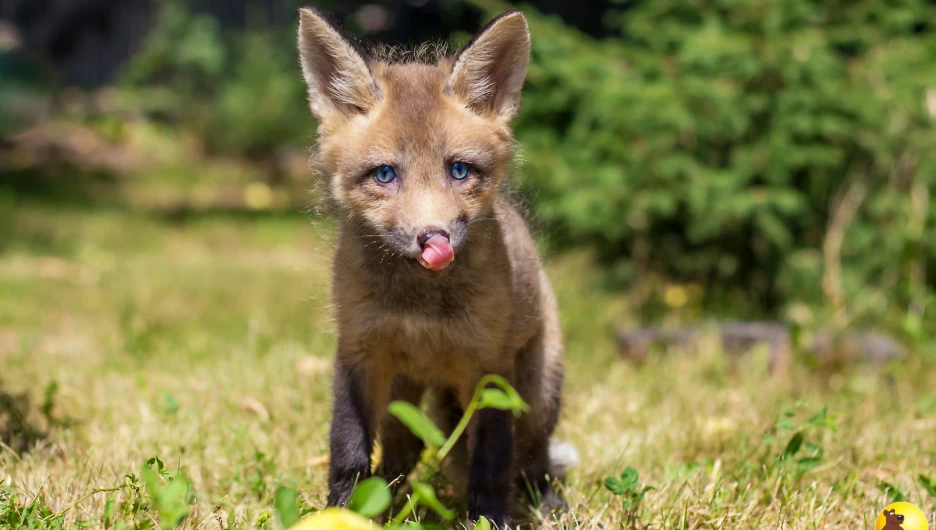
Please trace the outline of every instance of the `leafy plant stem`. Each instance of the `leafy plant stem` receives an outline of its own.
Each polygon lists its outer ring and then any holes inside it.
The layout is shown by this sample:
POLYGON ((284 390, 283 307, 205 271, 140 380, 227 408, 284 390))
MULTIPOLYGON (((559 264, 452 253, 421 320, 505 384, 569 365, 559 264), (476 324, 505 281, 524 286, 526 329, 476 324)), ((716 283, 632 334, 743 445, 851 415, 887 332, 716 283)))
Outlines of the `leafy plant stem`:
POLYGON ((62 510, 42 520, 45 521, 53 521, 66 515, 71 510, 98 493, 113 492, 119 491, 127 487, 126 484, 111 488, 98 488, 93 490, 74 503, 62 510))
POLYGON ((447 441, 439 451, 437 455, 436 462, 441 462, 453 448, 462 434, 463 434, 480 402, 483 391, 489 383, 495 382, 496 376, 490 375, 486 375, 480 381, 476 388, 472 398, 463 415, 459 422, 453 430, 447 441))
POLYGON ((404 506, 393 519, 390 526, 395 527, 401 524, 411 512, 413 512, 418 504, 419 500, 419 495, 418 491, 414 491, 404 506))

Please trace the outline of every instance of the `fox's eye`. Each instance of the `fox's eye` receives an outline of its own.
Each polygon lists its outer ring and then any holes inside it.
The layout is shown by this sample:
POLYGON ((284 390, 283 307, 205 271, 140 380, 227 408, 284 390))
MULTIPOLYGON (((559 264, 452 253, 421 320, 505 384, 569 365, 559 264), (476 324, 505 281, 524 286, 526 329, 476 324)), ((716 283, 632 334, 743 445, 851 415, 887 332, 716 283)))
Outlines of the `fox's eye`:
POLYGON ((470 171, 468 165, 464 163, 460 162, 456 162, 451 166, 450 173, 453 178, 457 180, 462 180, 469 176, 470 171))
POLYGON ((376 168, 374 173, 375 179, 379 182, 383 184, 387 184, 391 182, 396 179, 396 174, 395 170, 391 166, 383 165, 376 168))

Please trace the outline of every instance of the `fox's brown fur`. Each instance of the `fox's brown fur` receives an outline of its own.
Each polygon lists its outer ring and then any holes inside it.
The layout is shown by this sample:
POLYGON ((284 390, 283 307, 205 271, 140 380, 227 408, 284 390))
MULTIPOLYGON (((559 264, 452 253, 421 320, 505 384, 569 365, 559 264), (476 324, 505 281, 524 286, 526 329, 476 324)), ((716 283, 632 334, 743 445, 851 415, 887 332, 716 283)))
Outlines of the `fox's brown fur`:
POLYGON ((418 459, 421 443, 385 410, 391 400, 403 399, 416 403, 428 392, 436 420, 451 429, 483 374, 496 373, 509 379, 532 409, 515 420, 508 411, 482 410, 468 430, 467 449, 470 458, 453 458, 453 463, 466 462, 469 517, 485 516, 502 525, 508 521, 507 508, 513 482, 521 476, 548 496, 548 441, 557 421, 563 375, 562 342, 555 299, 525 222, 506 199, 503 189, 514 149, 510 123, 517 111, 529 56, 529 35, 525 18, 516 10, 498 17, 461 51, 432 63, 379 61, 360 51, 316 10, 300 10, 299 49, 312 112, 319 119, 318 160, 339 214, 340 229, 334 266, 333 296, 338 325, 328 504, 345 504, 355 482, 370 473, 370 454, 376 434, 384 447, 380 473, 393 478, 408 472, 418 459), (443 270, 432 271, 418 264, 420 232, 430 228, 444 231, 454 250, 454 262, 443 270), (472 174, 463 180, 453 180, 448 169, 455 160, 469 165, 472 174), (389 184, 375 181, 375 167, 392 166, 398 178, 389 184))

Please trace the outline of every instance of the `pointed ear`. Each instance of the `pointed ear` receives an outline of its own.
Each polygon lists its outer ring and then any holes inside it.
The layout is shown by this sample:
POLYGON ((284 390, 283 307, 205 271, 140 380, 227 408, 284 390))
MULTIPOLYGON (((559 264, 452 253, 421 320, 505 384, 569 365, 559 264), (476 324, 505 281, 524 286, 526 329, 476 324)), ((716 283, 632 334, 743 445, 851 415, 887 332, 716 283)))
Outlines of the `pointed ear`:
POLYGON ((346 117, 358 113, 365 113, 371 109, 379 97, 379 90, 367 64, 362 55, 350 41, 343 36, 324 14, 313 8, 301 8, 298 41, 301 66, 307 87, 311 112, 321 121, 338 116, 346 117))
POLYGON ((471 108, 481 114, 493 113, 500 117, 513 118, 519 110, 522 86, 525 78, 530 54, 530 37, 526 19, 519 10, 511 10, 494 19, 463 48, 456 54, 448 82, 448 88, 471 108))

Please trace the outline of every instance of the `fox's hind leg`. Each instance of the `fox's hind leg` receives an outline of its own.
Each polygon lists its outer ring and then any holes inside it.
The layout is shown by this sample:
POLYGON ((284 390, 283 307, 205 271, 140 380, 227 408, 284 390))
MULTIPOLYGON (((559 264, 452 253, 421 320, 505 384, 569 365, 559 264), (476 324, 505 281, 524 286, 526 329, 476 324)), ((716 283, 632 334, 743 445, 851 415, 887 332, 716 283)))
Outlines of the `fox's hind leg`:
POLYGON ((517 489, 527 494, 532 504, 541 506, 545 510, 550 511, 563 506, 563 501, 552 486, 552 481, 561 478, 563 469, 556 469, 554 456, 563 457, 552 454, 555 444, 550 441, 558 421, 561 404, 561 390, 564 378, 561 341, 557 332, 549 327, 552 322, 547 321, 544 332, 533 339, 520 353, 517 360, 517 390, 530 406, 531 410, 517 419, 516 463, 518 472, 517 489))
POLYGON ((563 500, 553 487, 552 480, 556 478, 551 474, 549 464, 549 440, 538 441, 522 450, 523 465, 516 480, 516 489, 524 494, 524 498, 535 508, 539 508, 545 512, 551 512, 564 506, 563 500))
MULTIPOLYGON (((381 460, 376 473, 383 477, 389 482, 396 480, 402 482, 418 462, 424 446, 423 442, 395 417, 385 410, 381 416, 379 435, 382 451, 381 460)), ((397 376, 392 383, 390 397, 390 402, 400 400, 408 402, 418 407, 424 391, 424 387, 403 376, 397 376)))

